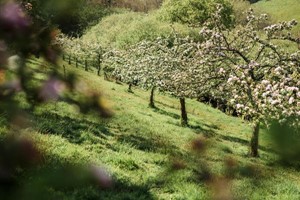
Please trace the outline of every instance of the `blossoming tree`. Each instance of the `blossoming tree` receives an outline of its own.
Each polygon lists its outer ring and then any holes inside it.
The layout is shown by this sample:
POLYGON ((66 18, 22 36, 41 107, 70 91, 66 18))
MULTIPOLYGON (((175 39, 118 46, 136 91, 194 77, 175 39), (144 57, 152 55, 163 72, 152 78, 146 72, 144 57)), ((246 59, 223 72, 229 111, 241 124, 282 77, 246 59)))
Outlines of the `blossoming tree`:
POLYGON ((284 120, 288 117, 300 118, 300 93, 299 89, 300 81, 300 51, 296 49, 300 40, 293 37, 290 32, 293 27, 297 25, 297 21, 284 22, 265 27, 262 33, 259 29, 259 23, 267 18, 266 14, 258 17, 254 15, 252 10, 248 11, 247 24, 242 27, 237 27, 232 30, 226 30, 221 21, 220 11, 223 7, 219 7, 216 13, 205 25, 200 32, 201 36, 207 40, 201 46, 202 52, 207 58, 205 62, 211 63, 211 59, 220 59, 219 65, 211 65, 211 71, 216 72, 215 75, 222 74, 228 77, 227 82, 223 82, 219 87, 226 88, 230 93, 231 98, 230 103, 237 109, 240 114, 250 116, 253 123, 253 133, 250 144, 250 156, 258 157, 259 124, 263 123, 267 124, 270 119, 284 120))

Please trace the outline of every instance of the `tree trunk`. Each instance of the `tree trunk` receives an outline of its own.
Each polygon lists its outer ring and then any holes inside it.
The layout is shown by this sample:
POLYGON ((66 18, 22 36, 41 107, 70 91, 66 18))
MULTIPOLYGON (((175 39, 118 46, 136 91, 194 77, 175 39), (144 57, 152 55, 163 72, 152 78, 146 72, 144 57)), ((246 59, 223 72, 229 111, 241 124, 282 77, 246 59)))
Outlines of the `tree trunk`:
POLYGON ((180 98, 181 112, 181 125, 183 126, 187 126, 188 124, 188 119, 186 109, 185 102, 185 98, 180 98))
POLYGON ((97 75, 100 76, 100 73, 101 69, 100 65, 98 65, 97 75))
POLYGON ((71 65, 71 55, 69 55, 68 60, 68 64, 71 65))
POLYGON ((259 140, 259 122, 255 122, 254 127, 253 125, 252 135, 250 143, 250 156, 253 157, 257 157, 259 156, 258 152, 259 140))
POLYGON ((97 75, 100 76, 101 64, 102 60, 101 62, 101 54, 98 54, 98 68, 97 75))
POLYGON ((155 87, 152 87, 150 96, 149 107, 151 108, 155 108, 154 97, 155 87))
POLYGON ((78 58, 76 56, 76 68, 78 68, 78 58))
POLYGON ((65 65, 63 65, 64 77, 65 79, 66 77, 66 69, 65 65))
POLYGON ((87 60, 85 58, 85 71, 88 71, 87 60))
POLYGON ((128 88, 128 90, 126 90, 130 93, 133 93, 132 89, 132 85, 133 84, 129 83, 128 88))
POLYGON ((64 62, 65 60, 65 54, 62 54, 62 58, 64 62))

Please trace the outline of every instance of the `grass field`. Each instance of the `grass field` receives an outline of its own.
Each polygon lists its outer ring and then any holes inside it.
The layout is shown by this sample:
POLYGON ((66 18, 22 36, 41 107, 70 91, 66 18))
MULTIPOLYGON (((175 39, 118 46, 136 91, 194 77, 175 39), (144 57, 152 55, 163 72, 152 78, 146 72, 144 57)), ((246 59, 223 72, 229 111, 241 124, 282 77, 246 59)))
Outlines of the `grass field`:
MULTIPOLYGON (((103 80, 103 76, 99 77, 95 73, 87 72, 64 63, 67 67, 67 73, 71 71, 76 73, 86 83, 88 88, 102 92, 115 114, 111 119, 101 119, 92 114, 86 115, 79 114, 74 107, 64 102, 50 103, 36 109, 30 118, 35 124, 22 133, 32 137, 44 153, 45 165, 51 168, 67 163, 94 163, 104 166, 113 175, 115 183, 113 189, 101 190, 88 185, 68 191, 51 189, 51 194, 57 199, 174 199, 211 199, 211 194, 208 186, 198 175, 202 173, 196 170, 204 163, 212 173, 221 178, 226 170, 225 160, 233 159, 240 168, 234 179, 227 184, 235 199, 279 199, 297 199, 300 195, 300 174, 296 169, 282 167, 276 161, 277 156, 273 153, 268 135, 263 130, 260 139, 260 158, 254 159, 247 156, 248 146, 251 130, 248 123, 238 118, 228 116, 221 112, 201 103, 191 100, 187 100, 187 105, 190 122, 190 127, 180 127, 179 100, 162 94, 157 94, 155 98, 157 109, 147 108, 149 92, 134 88, 134 93, 127 93, 127 86, 103 80), (191 150, 191 141, 203 136, 208 142, 207 152, 196 153, 191 150), (175 161, 182 162, 187 167, 177 171, 172 168, 175 161), (246 171, 250 168, 255 169, 254 174, 250 175, 246 171)), ((22 180, 30 185, 33 180, 25 173, 22 180)), ((32 60, 30 66, 39 65, 39 60, 32 60)))
MULTIPOLYGON (((300 21, 300 0, 283 0, 285 1, 279 0, 262 0, 252 5, 254 8, 264 13, 270 14, 272 20, 276 22, 284 21, 288 21, 294 19, 296 19, 299 23, 300 21)), ((298 24, 294 32, 300 34, 300 25, 298 24)))

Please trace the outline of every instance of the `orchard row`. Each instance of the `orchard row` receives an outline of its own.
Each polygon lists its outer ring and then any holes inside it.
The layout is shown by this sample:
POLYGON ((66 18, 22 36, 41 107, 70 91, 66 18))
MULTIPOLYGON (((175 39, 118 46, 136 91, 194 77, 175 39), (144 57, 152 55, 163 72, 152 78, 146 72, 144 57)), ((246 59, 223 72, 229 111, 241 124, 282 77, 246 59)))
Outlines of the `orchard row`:
POLYGON ((271 25, 262 29, 261 24, 267 20, 267 15, 255 16, 251 9, 247 14, 247 24, 230 29, 226 28, 222 23, 221 13, 223 8, 219 6, 216 13, 204 24, 199 32, 201 40, 195 40, 189 37, 183 38, 178 34, 174 32, 168 37, 162 37, 152 41, 143 41, 124 50, 104 50, 98 43, 84 43, 78 38, 59 37, 57 41, 61 46, 77 60, 85 60, 85 69, 88 69, 86 60, 93 60, 94 65, 97 69, 99 76, 101 67, 109 71, 118 80, 128 84, 131 91, 131 85, 136 85, 147 90, 151 89, 150 106, 154 107, 153 95, 155 89, 172 95, 180 99, 182 115, 182 125, 189 125, 185 106, 185 98, 194 98, 198 99, 210 97, 226 103, 228 108, 232 108, 243 116, 247 116, 251 119, 253 126, 253 135, 250 142, 250 156, 258 156, 258 137, 260 124, 269 125, 270 121, 275 120, 282 122, 288 121, 289 125, 299 128, 300 105, 300 53, 299 49, 300 39, 293 36, 290 31, 298 23, 294 20, 271 25))

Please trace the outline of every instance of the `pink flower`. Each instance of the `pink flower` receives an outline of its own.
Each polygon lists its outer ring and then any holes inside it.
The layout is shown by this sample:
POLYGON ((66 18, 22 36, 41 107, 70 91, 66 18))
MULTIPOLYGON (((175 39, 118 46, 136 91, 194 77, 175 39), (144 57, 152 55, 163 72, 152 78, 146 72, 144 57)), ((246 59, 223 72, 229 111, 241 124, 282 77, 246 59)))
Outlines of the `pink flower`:
POLYGON ((289 105, 290 104, 294 103, 294 97, 290 97, 289 101, 289 105))
POLYGON ((273 105, 276 105, 280 103, 280 101, 276 100, 272 100, 269 102, 273 105))
POLYGON ((113 181, 111 176, 105 169, 98 166, 93 165, 92 164, 91 169, 92 174, 97 182, 101 187, 108 188, 112 186, 113 185, 113 181))
POLYGON ((238 109, 243 108, 245 106, 241 104, 237 104, 236 107, 238 109))
POLYGON ((222 68, 220 68, 219 71, 220 74, 225 73, 225 70, 222 68))
POLYGON ((299 91, 299 88, 295 87, 287 87, 287 91, 293 92, 294 91, 299 91))
POLYGON ((0 9, 0 25, 7 29, 12 30, 10 29, 17 30, 23 29, 27 27, 28 27, 30 23, 28 18, 23 11, 20 5, 16 3, 12 2, 8 2, 1 8, 0 9))
POLYGON ((58 99, 65 89, 65 83, 60 80, 54 77, 51 77, 50 79, 46 81, 42 87, 40 92, 39 94, 43 101, 55 100, 54 101, 58 100, 58 99))
POLYGON ((270 83, 268 80, 263 80, 261 83, 266 85, 270 83))

